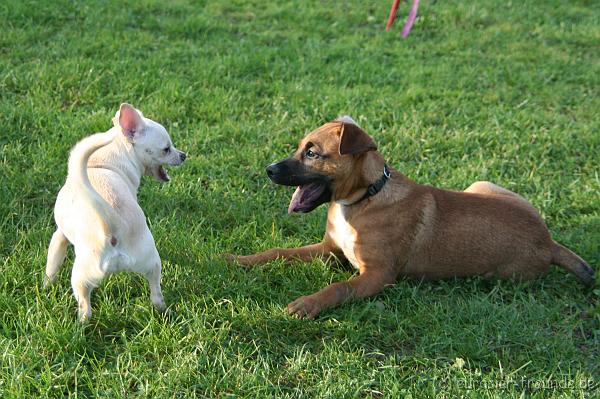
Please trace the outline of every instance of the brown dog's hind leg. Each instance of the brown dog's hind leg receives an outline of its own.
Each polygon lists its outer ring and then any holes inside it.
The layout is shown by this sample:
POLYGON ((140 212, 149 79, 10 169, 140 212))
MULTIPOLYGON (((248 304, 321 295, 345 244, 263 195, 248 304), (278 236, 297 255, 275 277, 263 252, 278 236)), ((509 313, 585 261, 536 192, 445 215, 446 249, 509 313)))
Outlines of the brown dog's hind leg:
POLYGON ((337 306, 349 300, 370 297, 382 291, 386 286, 394 284, 396 279, 397 274, 388 270, 382 269, 376 269, 372 270, 366 270, 356 277, 345 282, 334 283, 311 295, 300 297, 288 305, 287 309, 289 313, 297 317, 305 317, 312 319, 325 309, 337 306))
POLYGON ((476 181, 469 186, 464 192, 473 193, 495 195, 504 195, 511 196, 527 201, 522 196, 509 190, 488 181, 476 181))
POLYGON ((464 192, 488 195, 501 195, 514 198, 520 200, 522 204, 527 204, 525 205, 536 214, 538 213, 534 206, 526 199, 520 195, 514 192, 497 185, 488 181, 476 181, 469 186, 464 192))

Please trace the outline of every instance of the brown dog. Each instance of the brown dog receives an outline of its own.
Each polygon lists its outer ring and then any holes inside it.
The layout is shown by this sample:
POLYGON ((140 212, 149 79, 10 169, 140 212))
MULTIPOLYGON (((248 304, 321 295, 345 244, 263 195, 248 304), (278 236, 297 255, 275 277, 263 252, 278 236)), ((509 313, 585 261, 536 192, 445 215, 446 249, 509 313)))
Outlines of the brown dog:
POLYGON ((532 279, 548 272, 550 264, 556 264, 574 274, 585 284, 593 284, 593 270, 577 255, 551 239, 548 229, 535 208, 521 196, 488 182, 476 182, 463 192, 448 191, 415 183, 397 171, 388 168, 371 137, 361 130, 351 118, 344 117, 318 128, 303 138, 294 156, 268 166, 267 174, 274 183, 297 187, 289 206, 288 212, 310 212, 322 203, 330 202, 326 232, 322 242, 300 248, 286 249, 277 248, 249 256, 229 256, 243 265, 252 265, 282 258, 307 261, 319 256, 345 257, 359 272, 359 276, 345 282, 334 283, 312 295, 300 297, 288 305, 288 311, 296 316, 313 318, 324 309, 338 305, 350 299, 368 297, 381 291, 385 286, 393 284, 399 275, 422 279, 438 279, 478 275, 488 277, 532 279))

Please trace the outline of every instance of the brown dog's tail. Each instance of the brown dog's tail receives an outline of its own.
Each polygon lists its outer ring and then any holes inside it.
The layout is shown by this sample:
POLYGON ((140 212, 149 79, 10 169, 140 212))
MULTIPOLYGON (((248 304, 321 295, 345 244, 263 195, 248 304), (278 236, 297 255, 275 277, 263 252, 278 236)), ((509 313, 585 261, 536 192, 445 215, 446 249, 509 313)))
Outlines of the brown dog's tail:
POLYGON ((560 266, 577 277, 583 284, 590 286, 594 284, 594 271, 585 261, 572 251, 561 245, 555 242, 552 251, 552 258, 551 263, 560 266))

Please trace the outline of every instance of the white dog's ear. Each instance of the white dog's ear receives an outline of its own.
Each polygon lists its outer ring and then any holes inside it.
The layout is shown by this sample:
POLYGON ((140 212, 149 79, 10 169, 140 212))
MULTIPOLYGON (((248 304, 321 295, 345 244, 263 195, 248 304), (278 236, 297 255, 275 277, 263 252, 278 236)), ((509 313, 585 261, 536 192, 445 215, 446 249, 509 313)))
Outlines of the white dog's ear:
POLYGON ((143 129, 143 121, 141 116, 135 108, 129 104, 123 103, 113 119, 114 126, 120 128, 122 132, 130 141, 134 141, 141 133, 143 129))

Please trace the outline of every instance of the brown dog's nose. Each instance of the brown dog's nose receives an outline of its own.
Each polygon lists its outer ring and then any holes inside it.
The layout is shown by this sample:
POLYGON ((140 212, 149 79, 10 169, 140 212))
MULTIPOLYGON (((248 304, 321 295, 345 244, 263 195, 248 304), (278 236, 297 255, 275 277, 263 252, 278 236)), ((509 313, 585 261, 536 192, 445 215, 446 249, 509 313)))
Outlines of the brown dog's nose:
POLYGON ((269 178, 270 178, 276 173, 277 165, 276 163, 273 163, 266 168, 266 172, 269 178))

